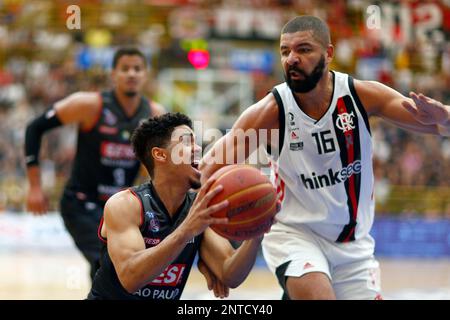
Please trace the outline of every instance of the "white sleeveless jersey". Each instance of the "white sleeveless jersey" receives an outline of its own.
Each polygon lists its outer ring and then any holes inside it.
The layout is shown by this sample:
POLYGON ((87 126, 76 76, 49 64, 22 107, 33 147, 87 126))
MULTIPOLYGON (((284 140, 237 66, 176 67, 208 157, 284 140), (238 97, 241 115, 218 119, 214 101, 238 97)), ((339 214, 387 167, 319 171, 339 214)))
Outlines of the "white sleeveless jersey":
POLYGON ((332 100, 328 110, 319 120, 312 119, 299 108, 293 95, 286 83, 278 85, 272 91, 280 109, 280 131, 282 147, 280 152, 269 154, 272 172, 272 182, 276 185, 279 197, 282 201, 282 208, 277 217, 280 227, 294 228, 305 223, 315 232, 329 240, 339 242, 346 242, 361 238, 368 234, 372 225, 374 214, 372 151, 371 135, 367 115, 355 91, 352 78, 346 74, 334 72, 334 86, 332 100))

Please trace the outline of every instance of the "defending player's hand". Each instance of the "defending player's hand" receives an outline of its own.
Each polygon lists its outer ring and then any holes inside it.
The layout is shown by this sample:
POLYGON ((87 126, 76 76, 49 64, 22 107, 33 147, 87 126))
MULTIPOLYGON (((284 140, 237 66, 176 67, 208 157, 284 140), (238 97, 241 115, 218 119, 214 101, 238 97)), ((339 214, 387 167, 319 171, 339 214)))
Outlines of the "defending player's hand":
POLYGON ((209 290, 213 290, 215 297, 222 298, 228 297, 229 293, 229 287, 223 284, 208 267, 203 261, 204 260, 199 259, 198 262, 198 268, 205 278, 207 282, 207 286, 209 290))
POLYGON ((444 125, 448 120, 449 116, 449 112, 444 105, 440 102, 433 99, 422 94, 417 94, 413 92, 410 92, 410 96, 413 101, 413 103, 406 101, 402 102, 403 107, 407 110, 413 115, 416 120, 425 125, 429 125, 438 124, 444 125))
POLYGON ((47 213, 48 211, 49 204, 48 199, 44 193, 41 188, 32 188, 28 191, 27 200, 27 210, 33 214, 36 215, 43 215, 47 213))
POLYGON ((200 190, 192 206, 188 215, 182 225, 184 229, 190 236, 194 237, 202 232, 212 224, 227 224, 229 220, 226 218, 216 218, 211 215, 229 206, 228 199, 214 205, 209 206, 209 202, 219 193, 223 190, 222 184, 210 190, 210 186, 214 183, 215 179, 210 179, 200 190))

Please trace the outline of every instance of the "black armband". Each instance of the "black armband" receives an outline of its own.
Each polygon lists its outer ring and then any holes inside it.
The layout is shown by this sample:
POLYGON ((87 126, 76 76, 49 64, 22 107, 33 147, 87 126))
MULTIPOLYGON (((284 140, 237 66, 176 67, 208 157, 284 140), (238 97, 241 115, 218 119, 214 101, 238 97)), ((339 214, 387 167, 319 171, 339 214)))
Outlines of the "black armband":
POLYGON ((40 116, 36 118, 27 125, 25 136, 25 161, 27 166, 37 165, 40 162, 38 161, 42 135, 47 131, 59 126, 63 124, 61 122, 58 118, 54 109, 50 108, 40 116))

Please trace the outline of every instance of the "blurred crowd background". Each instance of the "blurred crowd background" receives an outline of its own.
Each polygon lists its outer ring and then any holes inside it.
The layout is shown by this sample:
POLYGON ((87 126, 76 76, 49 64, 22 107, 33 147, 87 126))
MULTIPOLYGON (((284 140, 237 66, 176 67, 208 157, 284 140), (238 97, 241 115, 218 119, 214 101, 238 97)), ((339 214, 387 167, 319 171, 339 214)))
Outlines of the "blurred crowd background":
MULTIPOLYGON (((183 111, 195 119, 204 121, 206 127, 227 129, 242 110, 261 98, 275 85, 284 81, 279 60, 279 33, 285 22, 297 14, 315 14, 326 20, 330 27, 336 52, 332 68, 365 80, 378 80, 407 95, 409 91, 421 92, 450 105, 450 1, 377 1, 355 0, 319 1, 299 0, 114 0, 50 1, 0 0, 0 211, 24 212, 24 199, 27 187, 23 153, 24 130, 28 121, 60 99, 78 90, 104 90, 110 87, 109 76, 111 57, 118 46, 135 45, 142 49, 149 60, 150 77, 146 92, 147 96, 161 103, 169 110, 183 111), (70 27, 72 11, 67 8, 74 4, 80 8, 80 29, 70 27)), ((428 218, 450 217, 450 142, 448 138, 412 134, 375 119, 371 123, 374 140, 377 210, 379 214, 423 215, 428 218)), ((57 200, 70 171, 76 143, 75 127, 56 129, 45 136, 41 153, 44 185, 51 195, 53 209, 57 211, 57 200)))

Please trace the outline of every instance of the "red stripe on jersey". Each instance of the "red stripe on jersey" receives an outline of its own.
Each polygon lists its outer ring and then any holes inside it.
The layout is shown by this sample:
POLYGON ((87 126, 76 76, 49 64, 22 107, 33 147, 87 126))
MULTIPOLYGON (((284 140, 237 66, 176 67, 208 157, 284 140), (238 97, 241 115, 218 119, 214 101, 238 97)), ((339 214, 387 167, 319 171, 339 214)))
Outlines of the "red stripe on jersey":
MULTIPOLYGON (((356 191, 355 178, 352 174, 349 179, 349 186, 348 195, 350 199, 352 207, 353 215, 352 217, 355 222, 357 218, 358 205, 356 197, 356 191)), ((355 155, 354 154, 354 143, 346 143, 347 151, 347 164, 353 163, 355 155)), ((338 114, 348 113, 348 111, 344 101, 343 97, 340 97, 337 102, 338 114)), ((353 129, 344 131, 345 141, 355 141, 353 129)), ((348 242, 355 231, 353 226, 349 233, 343 242, 348 242)))
POLYGON ((275 180, 276 191, 280 201, 282 202, 284 200, 285 192, 285 184, 284 182, 279 175, 278 171, 278 167, 276 163, 270 163, 271 167, 272 167, 274 172, 275 180))

